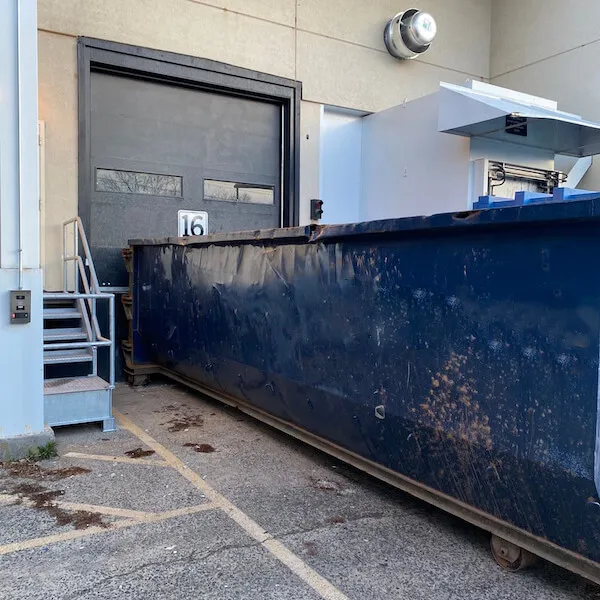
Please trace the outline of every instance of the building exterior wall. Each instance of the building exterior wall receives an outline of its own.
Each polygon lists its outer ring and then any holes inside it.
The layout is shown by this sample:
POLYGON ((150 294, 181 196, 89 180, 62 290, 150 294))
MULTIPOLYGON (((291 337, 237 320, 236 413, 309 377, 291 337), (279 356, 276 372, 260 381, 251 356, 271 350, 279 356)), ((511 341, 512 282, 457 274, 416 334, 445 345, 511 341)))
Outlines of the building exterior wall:
MULTIPOLYGON (((558 101, 560 110, 580 114, 589 120, 600 121, 600 79, 597 73, 597 65, 600 58, 600 35, 597 24, 600 20, 600 2, 592 0, 494 0, 492 6, 492 24, 490 69, 491 83, 528 93, 543 96, 558 101)), ((600 161, 596 160, 578 187, 600 191, 600 161)))
POLYGON ((408 7, 388 0, 149 0, 38 0, 40 117, 46 124, 46 166, 45 279, 47 289, 60 287, 61 222, 77 214, 77 81, 76 40, 78 36, 87 36, 211 59, 301 81, 303 85, 300 182, 301 222, 308 222, 309 198, 318 196, 320 104, 326 104, 366 111, 377 111, 434 91, 441 80, 457 83, 469 78, 489 78, 491 0, 422 0, 418 8, 430 11, 437 19, 439 32, 433 47, 425 56, 414 61, 398 61, 388 54, 383 43, 383 26, 397 11, 408 7))
POLYGON ((46 289, 53 291, 62 290, 62 223, 77 215, 78 171, 78 131, 76 38, 52 34, 40 31, 38 37, 39 118, 45 123, 45 160, 44 189, 45 207, 43 224, 45 245, 44 253, 45 263, 44 281, 46 289))
POLYGON ((12 457, 11 444, 17 437, 37 435, 44 431, 43 399, 42 297, 42 276, 39 260, 39 226, 37 115, 37 96, 36 7, 35 0, 21 0, 19 16, 16 2, 0 2, 0 144, 0 461, 12 457), (22 289, 31 291, 30 324, 10 324, 10 291, 22 289))
POLYGON ((362 178, 362 135, 364 119, 362 115, 334 109, 324 109, 321 116, 320 141, 320 187, 318 197, 325 202, 326 207, 320 222, 324 224, 349 223, 363 221, 363 212, 361 204, 362 178))

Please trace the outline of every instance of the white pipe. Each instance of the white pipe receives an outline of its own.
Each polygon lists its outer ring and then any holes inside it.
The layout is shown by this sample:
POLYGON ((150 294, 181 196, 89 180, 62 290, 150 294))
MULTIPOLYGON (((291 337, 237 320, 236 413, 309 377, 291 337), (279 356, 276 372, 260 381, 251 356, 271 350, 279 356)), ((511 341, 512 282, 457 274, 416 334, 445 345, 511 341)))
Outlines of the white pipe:
POLYGON ((22 129, 22 97, 21 74, 21 0, 16 0, 17 6, 17 82, 18 102, 17 109, 18 113, 17 136, 17 146, 18 150, 17 157, 18 179, 18 234, 19 272, 18 289, 23 290, 23 231, 22 198, 21 196, 23 183, 22 180, 22 145, 21 141, 22 129))

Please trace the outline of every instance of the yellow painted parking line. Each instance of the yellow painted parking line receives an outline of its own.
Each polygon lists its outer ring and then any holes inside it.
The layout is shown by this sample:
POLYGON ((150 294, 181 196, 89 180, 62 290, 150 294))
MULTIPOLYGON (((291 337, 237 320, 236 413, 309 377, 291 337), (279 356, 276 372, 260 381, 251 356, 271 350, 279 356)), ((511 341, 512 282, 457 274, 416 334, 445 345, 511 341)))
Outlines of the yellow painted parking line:
MULTIPOLYGON (((53 499, 50 503, 66 510, 77 511, 85 511, 100 514, 147 522, 151 522, 155 520, 162 520, 216 509, 221 507, 211 502, 206 502, 202 504, 179 508, 161 512, 154 512, 142 511, 84 503, 67 502, 53 499)), ((36 506, 35 500, 24 498, 17 494, 0 494, 0 504, 10 505, 18 501, 19 505, 30 506, 36 506)))
MULTIPOLYGON (((40 537, 13 543, 0 546, 0 556, 29 549, 33 549, 61 542, 70 541, 75 539, 107 533, 120 529, 140 525, 154 523, 177 517, 203 512, 217 508, 214 504, 208 502, 204 504, 167 511, 160 513, 142 513, 139 518, 122 520, 111 523, 108 527, 104 528, 95 526, 80 530, 70 530, 63 533, 40 537)), ((79 505, 82 506, 94 506, 92 505, 79 505)))
POLYGON ((203 504, 180 508, 158 513, 149 513, 149 520, 161 520, 203 512, 220 508, 215 503, 207 502, 203 504))
POLYGON ((170 466, 165 461, 159 460, 142 458, 138 459, 108 455, 89 454, 76 452, 68 452, 63 455, 64 457, 88 460, 107 461, 105 462, 141 465, 161 466, 163 467, 170 466))
POLYGON ((163 520, 202 512, 219 508, 218 506, 211 502, 160 512, 150 512, 102 506, 90 504, 63 502, 55 502, 58 506, 67 510, 80 511, 84 511, 107 515, 133 519, 143 522, 153 522, 157 520, 163 520))
POLYGON ((52 502, 60 508, 72 511, 83 511, 105 515, 138 520, 142 520, 154 514, 141 511, 96 505, 91 504, 57 501, 52 502))
MULTIPOLYGON (((53 499, 50 501, 51 504, 67 510, 76 511, 84 511, 107 515, 116 516, 125 518, 140 519, 148 514, 142 511, 138 511, 111 507, 107 507, 89 504, 65 502, 53 499)), ((18 503, 20 506, 35 507, 37 503, 32 499, 26 498, 18 494, 3 494, 0 494, 0 505, 9 505, 18 503)))
POLYGON ((60 542, 69 541, 80 538, 95 535, 138 524, 141 521, 133 520, 126 520, 113 523, 110 528, 91 527, 80 530, 71 530, 63 533, 40 537, 0 546, 0 556, 20 551, 42 547, 60 542))
POLYGON ((349 600, 347 596, 330 582, 319 574, 282 543, 275 539, 254 520, 212 487, 196 473, 187 467, 183 461, 122 414, 112 410, 120 426, 129 431, 164 459, 168 464, 202 492, 214 504, 223 510, 254 539, 298 577, 308 585, 322 598, 326 600, 349 600))

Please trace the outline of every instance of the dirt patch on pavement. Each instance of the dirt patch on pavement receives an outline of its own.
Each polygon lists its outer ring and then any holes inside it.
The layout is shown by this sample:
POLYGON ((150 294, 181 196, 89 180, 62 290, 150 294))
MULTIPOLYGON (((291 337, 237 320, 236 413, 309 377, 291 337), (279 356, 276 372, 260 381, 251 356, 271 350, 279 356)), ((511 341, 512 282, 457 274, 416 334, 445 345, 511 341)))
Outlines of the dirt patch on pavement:
POLYGON ((192 416, 182 416, 176 417, 170 420, 165 423, 168 427, 168 432, 178 432, 187 430, 191 428, 196 428, 201 427, 204 423, 204 419, 199 415, 194 415, 192 416))
POLYGON ((196 452, 203 453, 212 453, 216 451, 216 450, 212 445, 205 443, 198 444, 192 443, 185 443, 184 446, 193 448, 196 452))
POLYGON ((18 504, 22 503, 22 497, 28 497, 35 494, 46 492, 46 488, 43 487, 37 484, 31 484, 26 483, 22 484, 16 485, 10 489, 10 493, 20 495, 16 502, 18 504))
POLYGON ((315 542, 309 541, 305 541, 304 543, 303 541, 304 548, 307 555, 312 557, 317 556, 318 552, 317 546, 315 542))
POLYGON ((123 454, 131 458, 141 458, 153 455, 156 452, 153 450, 144 450, 140 447, 137 448, 129 451, 127 451, 123 454))
POLYGON ((351 488, 345 487, 337 481, 322 479, 315 478, 311 478, 310 480, 312 487, 327 492, 334 493, 338 495, 346 495, 354 493, 351 488))
POLYGON ((59 509, 58 509, 61 513, 66 515, 66 519, 62 522, 57 518, 58 525, 72 524, 75 529, 85 529, 89 527, 94 527, 107 528, 111 525, 103 520, 100 514, 87 511, 77 511, 69 512, 59 509))
POLYGON ((338 515, 330 518, 326 521, 330 524, 342 524, 346 522, 346 518, 342 515, 338 515))
POLYGON ((0 463, 0 467, 6 471, 10 476, 18 478, 33 479, 53 481, 61 480, 66 478, 91 472, 90 469, 75 466, 53 469, 46 469, 37 464, 27 461, 21 461, 17 462, 10 462, 0 463))
POLYGON ((15 504, 24 504, 25 502, 35 509, 46 513, 54 518, 59 526, 71 525, 76 529, 84 529, 95 526, 105 528, 109 527, 109 523, 104 522, 100 514, 82 510, 70 511, 64 509, 57 505, 55 501, 59 497, 64 495, 64 490, 49 490, 37 484, 25 484, 14 485, 10 491, 12 494, 17 496, 15 504))
POLYGON ((177 416, 181 416, 179 410, 187 408, 185 404, 175 405, 177 404, 170 404, 158 409, 152 411, 155 413, 173 413, 177 416))

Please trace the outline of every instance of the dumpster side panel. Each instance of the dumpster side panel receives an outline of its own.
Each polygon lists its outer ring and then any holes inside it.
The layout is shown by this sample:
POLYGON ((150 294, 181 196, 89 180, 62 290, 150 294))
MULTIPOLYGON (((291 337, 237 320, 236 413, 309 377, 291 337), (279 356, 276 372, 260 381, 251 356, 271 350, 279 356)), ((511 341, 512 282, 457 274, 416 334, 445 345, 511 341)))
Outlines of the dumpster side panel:
POLYGON ((136 327, 135 354, 219 392, 238 398, 402 474, 579 554, 600 562, 600 513, 594 480, 600 324, 600 275, 589 257, 600 255, 600 228, 597 219, 552 222, 530 227, 505 222, 501 227, 385 232, 385 236, 361 235, 326 237, 319 231, 310 243, 272 240, 222 244, 174 244, 135 246, 136 327))

